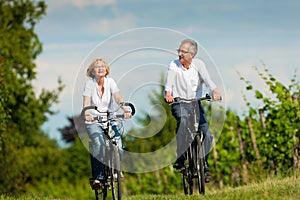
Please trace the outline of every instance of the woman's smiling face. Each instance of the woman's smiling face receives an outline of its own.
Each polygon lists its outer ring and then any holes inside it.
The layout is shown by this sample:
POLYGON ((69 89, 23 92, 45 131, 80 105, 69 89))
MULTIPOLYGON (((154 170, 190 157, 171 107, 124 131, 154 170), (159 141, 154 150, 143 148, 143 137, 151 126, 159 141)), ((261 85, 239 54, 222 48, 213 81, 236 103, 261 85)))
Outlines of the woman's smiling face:
POLYGON ((101 77, 103 77, 107 75, 107 67, 104 65, 106 64, 101 61, 99 61, 95 64, 94 69, 95 78, 96 76, 101 77))

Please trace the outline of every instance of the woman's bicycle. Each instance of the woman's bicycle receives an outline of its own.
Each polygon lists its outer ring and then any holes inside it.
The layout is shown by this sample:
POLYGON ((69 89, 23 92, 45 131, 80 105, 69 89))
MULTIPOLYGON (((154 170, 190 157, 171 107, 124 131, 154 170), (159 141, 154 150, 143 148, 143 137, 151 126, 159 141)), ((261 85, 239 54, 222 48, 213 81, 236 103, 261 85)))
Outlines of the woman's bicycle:
POLYGON ((198 120, 199 116, 197 114, 197 110, 199 110, 198 105, 198 101, 207 100, 211 100, 211 96, 207 95, 199 99, 191 99, 175 98, 175 102, 170 104, 177 104, 175 103, 185 104, 191 108, 191 112, 189 114, 189 124, 187 127, 187 131, 189 136, 193 137, 193 139, 185 153, 187 158, 184 168, 179 171, 182 173, 183 184, 184 188, 184 192, 187 196, 189 194, 192 195, 193 193, 194 183, 194 179, 196 179, 197 185, 198 190, 200 194, 205 194, 205 154, 204 135, 202 131, 198 130, 199 125, 198 120))
MULTIPOLYGON (((105 166, 105 179, 98 184, 95 184, 94 179, 90 177, 90 184, 95 193, 96 200, 98 200, 102 197, 103 200, 107 199, 108 194, 108 190, 112 190, 112 198, 115 200, 120 200, 122 196, 121 187, 121 180, 123 175, 121 169, 121 158, 120 145, 119 141, 124 130, 123 123, 124 118, 124 114, 117 114, 118 110, 123 106, 127 106, 130 107, 132 117, 135 113, 135 108, 133 104, 126 102, 122 102, 116 110, 114 110, 103 112, 99 111, 96 106, 90 106, 84 107, 81 113, 81 118, 85 120, 86 112, 93 110, 93 112, 97 111, 98 115, 93 119, 98 122, 96 123, 105 124, 105 128, 104 130, 103 137, 105 141, 105 156, 104 160, 105 166), (117 127, 118 127, 117 131, 121 135, 115 136, 116 130, 113 130, 113 124, 118 124, 117 127)), ((95 158, 90 154, 91 164, 95 158)), ((91 149, 91 141, 90 143, 90 151, 91 149)))

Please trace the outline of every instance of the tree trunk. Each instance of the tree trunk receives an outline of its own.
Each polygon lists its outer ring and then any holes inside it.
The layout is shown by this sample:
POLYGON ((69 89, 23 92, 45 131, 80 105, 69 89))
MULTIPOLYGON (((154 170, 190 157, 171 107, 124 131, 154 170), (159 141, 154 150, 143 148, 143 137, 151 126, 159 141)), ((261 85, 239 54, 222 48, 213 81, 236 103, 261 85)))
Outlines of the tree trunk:
POLYGON ((257 160, 260 161, 260 155, 257 147, 256 140, 252 125, 251 120, 251 118, 250 117, 246 117, 248 124, 249 129, 252 142, 253 146, 253 147, 255 154, 257 160))
POLYGON ((248 182, 248 173, 247 169, 246 165, 247 167, 247 162, 245 158, 244 145, 243 140, 242 142, 241 130, 241 126, 240 128, 238 124, 237 126, 237 130, 239 143, 239 149, 242 162, 242 171, 241 169, 242 175, 241 173, 242 179, 242 183, 244 184, 248 182))
MULTIPOLYGON (((213 139, 213 145, 214 143, 213 147, 213 151, 214 165, 215 169, 217 169, 218 165, 217 166, 218 158, 218 152, 217 154, 215 139, 213 139)), ((217 184, 220 189, 224 188, 223 187, 223 183, 221 179, 219 179, 218 181, 217 179, 217 184)))
POLYGON ((264 109, 259 109, 260 120, 262 125, 263 129, 266 129, 265 118, 264 113, 264 109))

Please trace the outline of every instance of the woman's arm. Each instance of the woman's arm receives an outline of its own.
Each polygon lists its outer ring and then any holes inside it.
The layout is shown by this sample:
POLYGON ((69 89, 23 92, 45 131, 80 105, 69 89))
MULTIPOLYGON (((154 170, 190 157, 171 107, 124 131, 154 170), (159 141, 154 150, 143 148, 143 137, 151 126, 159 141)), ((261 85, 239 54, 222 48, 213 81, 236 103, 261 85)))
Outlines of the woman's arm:
MULTIPOLYGON (((91 98, 87 96, 84 96, 83 99, 83 107, 86 107, 91 105, 91 98)), ((93 117, 88 113, 85 114, 86 121, 93 121, 93 117)))
POLYGON ((83 107, 91 106, 89 105, 91 104, 90 101, 91 103, 91 98, 87 96, 83 96, 83 107))
MULTIPOLYGON (((118 105, 122 102, 123 102, 123 99, 120 92, 118 92, 120 91, 116 92, 113 94, 114 98, 114 99, 118 105)), ((131 112, 128 112, 128 110, 126 106, 122 106, 121 108, 122 108, 124 112, 124 116, 125 118, 129 118, 132 117, 131 112)))

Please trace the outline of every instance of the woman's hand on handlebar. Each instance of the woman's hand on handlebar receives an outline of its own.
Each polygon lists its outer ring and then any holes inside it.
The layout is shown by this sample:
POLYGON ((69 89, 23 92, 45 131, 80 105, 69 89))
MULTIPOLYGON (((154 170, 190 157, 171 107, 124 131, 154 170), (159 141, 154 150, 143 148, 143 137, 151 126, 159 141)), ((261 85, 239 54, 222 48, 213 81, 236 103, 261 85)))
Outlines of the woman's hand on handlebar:
POLYGON ((132 117, 132 116, 131 112, 125 111, 124 114, 124 118, 127 119, 132 117))
POLYGON ((91 114, 86 114, 88 115, 85 115, 85 120, 89 122, 95 121, 94 120, 93 116, 89 115, 91 114))

